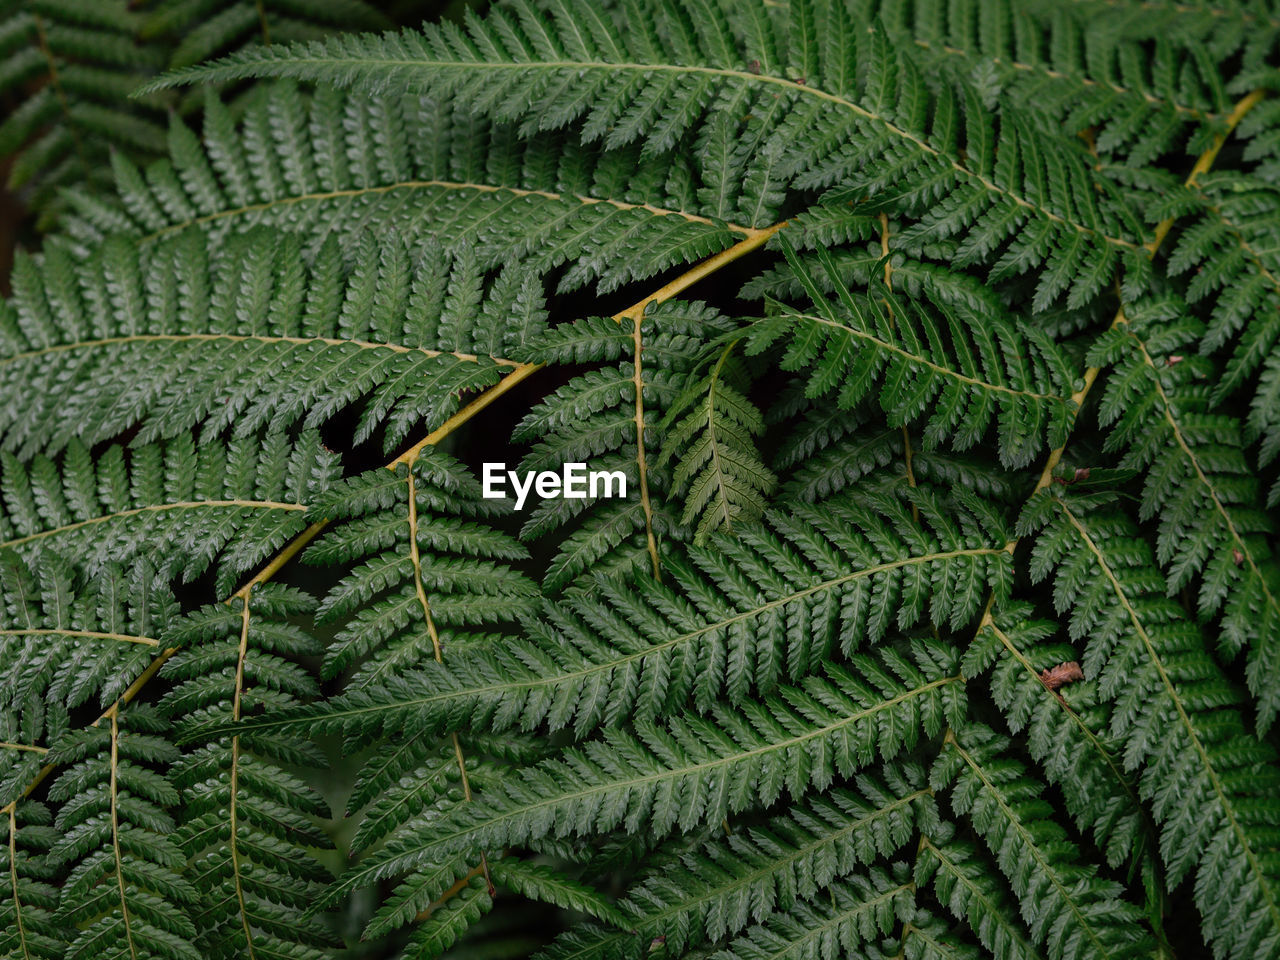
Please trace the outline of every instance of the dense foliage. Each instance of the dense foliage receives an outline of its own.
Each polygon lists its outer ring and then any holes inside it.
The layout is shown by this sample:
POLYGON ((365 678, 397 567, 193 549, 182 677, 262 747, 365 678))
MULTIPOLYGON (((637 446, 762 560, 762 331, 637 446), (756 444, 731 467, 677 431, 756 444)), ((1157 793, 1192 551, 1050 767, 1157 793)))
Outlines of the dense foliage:
POLYGON ((484 10, 338 0, 0 0, 0 153, 32 219, 0 315, 0 950, 4 958, 456 958, 800 960, 1098 960, 1145 957, 1280 960, 1280 568, 1273 553, 1280 475, 1280 12, 1275 0, 504 0, 484 10), (490 499, 480 479, 485 461, 538 472, 577 462, 626 476, 626 497, 490 499))

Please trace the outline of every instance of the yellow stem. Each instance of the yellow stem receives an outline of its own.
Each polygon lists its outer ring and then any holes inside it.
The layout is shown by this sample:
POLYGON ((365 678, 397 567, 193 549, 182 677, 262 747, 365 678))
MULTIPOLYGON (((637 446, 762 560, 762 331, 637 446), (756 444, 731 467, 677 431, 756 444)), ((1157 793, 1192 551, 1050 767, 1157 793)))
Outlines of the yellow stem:
POLYGON ((126 883, 123 872, 118 803, 118 749, 119 733, 118 716, 113 714, 110 720, 109 812, 112 846, 123 925, 126 940, 132 960, 137 960, 138 954, 132 932, 131 918, 126 896, 126 883))
MULTIPOLYGON (((251 960, 255 958, 252 929, 249 921, 243 884, 238 841, 238 785, 240 746, 238 735, 233 735, 231 743, 231 762, 229 782, 229 848, 234 884, 248 956, 251 960)), ((237 658, 232 715, 233 722, 239 721, 241 714, 241 701, 244 679, 244 670, 247 657, 250 620, 250 591, 246 590, 242 598, 241 627, 237 658)))

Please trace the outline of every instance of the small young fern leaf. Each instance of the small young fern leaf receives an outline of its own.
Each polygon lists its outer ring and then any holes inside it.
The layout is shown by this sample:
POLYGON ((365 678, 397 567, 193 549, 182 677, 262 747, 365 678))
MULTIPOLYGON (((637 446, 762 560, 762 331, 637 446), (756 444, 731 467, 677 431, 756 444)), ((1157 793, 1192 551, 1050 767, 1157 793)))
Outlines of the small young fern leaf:
POLYGON ((764 418, 745 392, 749 385, 742 370, 730 360, 737 340, 729 342, 714 356, 709 369, 673 401, 664 418, 662 449, 654 467, 659 468, 674 460, 672 492, 685 500, 680 523, 695 526, 694 543, 705 543, 710 533, 721 528, 731 534, 736 522, 755 520, 764 511, 768 496, 776 484, 776 476, 763 464, 754 440, 764 431, 764 418))
POLYGON ((663 537, 680 529, 681 521, 667 505, 670 481, 665 452, 647 460, 648 518, 639 492, 635 355, 638 335, 640 350, 641 410, 646 439, 660 430, 658 423, 678 399, 706 345, 731 328, 731 321, 704 304, 675 300, 649 306, 637 323, 631 318, 589 318, 553 327, 532 343, 519 359, 558 365, 600 363, 572 379, 534 406, 516 428, 512 438, 535 443, 520 465, 526 471, 560 470, 564 463, 587 462, 595 471, 621 471, 627 479, 628 497, 613 500, 588 490, 585 498, 552 498, 537 504, 522 529, 522 538, 543 538, 581 519, 561 540, 544 578, 543 587, 556 591, 587 569, 621 575, 652 569, 647 552, 646 523, 663 537))

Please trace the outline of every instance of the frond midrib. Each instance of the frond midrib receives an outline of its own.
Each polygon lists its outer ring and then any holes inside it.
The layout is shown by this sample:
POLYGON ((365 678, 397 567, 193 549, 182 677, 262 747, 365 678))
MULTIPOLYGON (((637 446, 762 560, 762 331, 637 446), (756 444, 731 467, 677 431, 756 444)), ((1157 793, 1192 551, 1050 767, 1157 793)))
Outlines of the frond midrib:
POLYGON ((615 198, 523 188, 502 184, 440 180, 406 180, 377 186, 340 189, 299 194, 222 210, 182 221, 141 236, 139 242, 150 243, 171 233, 229 218, 311 202, 379 195, 401 190, 416 190, 473 191, 481 193, 508 193, 518 198, 532 197, 561 202, 575 201, 585 207, 607 205, 623 211, 642 210, 656 217, 672 216, 694 223, 722 228, 747 236, 753 235, 758 228, 717 220, 681 209, 665 208, 653 204, 631 202, 615 198))
POLYGON ((879 338, 870 333, 821 317, 796 311, 788 310, 788 315, 800 319, 815 322, 845 332, 854 337, 865 341, 882 350, 898 355, 909 362, 923 366, 939 374, 984 390, 1022 397, 1033 400, 1055 402, 1065 406, 1071 403, 1072 398, 1023 390, 975 378, 936 363, 879 338))
POLYGON ((0 629, 0 636, 49 636, 74 637, 88 639, 103 639, 148 646, 158 646, 160 641, 149 636, 116 632, 93 631, 68 628, 17 628, 13 629, 0 629))
POLYGON ((267 500, 235 499, 177 501, 161 504, 153 504, 110 513, 53 528, 0 543, 0 549, 17 547, 33 541, 64 534, 86 527, 146 513, 159 513, 176 510, 217 509, 221 508, 279 510, 285 511, 304 512, 308 509, 304 504, 267 500))
POLYGON ((182 342, 225 342, 229 343, 286 344, 293 346, 304 346, 312 343, 327 346, 351 346, 361 349, 389 350, 399 354, 419 354, 426 357, 451 356, 466 362, 480 362, 483 358, 501 366, 515 367, 520 365, 519 361, 493 356, 482 357, 474 354, 407 346, 395 343, 324 337, 308 337, 256 334, 207 333, 174 333, 170 334, 137 334, 52 345, 0 358, 0 365, 41 358, 51 354, 81 349, 89 349, 134 343, 182 342))

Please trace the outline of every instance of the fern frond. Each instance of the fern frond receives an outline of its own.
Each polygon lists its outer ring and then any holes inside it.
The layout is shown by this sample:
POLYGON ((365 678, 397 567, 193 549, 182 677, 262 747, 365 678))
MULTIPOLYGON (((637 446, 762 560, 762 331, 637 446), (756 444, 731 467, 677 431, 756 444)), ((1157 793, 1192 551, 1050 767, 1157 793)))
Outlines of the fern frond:
MULTIPOLYGON (((1243 0, 1183 3, 1178 0, 1152 0, 1134 4, 1105 0, 1074 0, 1067 9, 1072 19, 1081 24, 1097 23, 1103 17, 1107 18, 1108 32, 1118 37, 1146 41, 1175 41, 1191 49, 1200 47, 1218 63, 1226 62, 1234 68, 1234 75, 1228 74, 1225 84, 1233 93, 1241 93, 1256 85, 1259 76, 1265 74, 1280 43, 1280 14, 1271 2, 1254 3, 1243 0)), ((1051 13, 1055 5, 1044 4, 1046 11, 1051 13)))
POLYGON ((1041 956, 999 880, 998 872, 968 844, 954 839, 954 826, 945 822, 937 825, 932 835, 922 830, 915 866, 915 882, 922 887, 928 882, 939 901, 955 916, 966 921, 977 937, 992 955, 1020 960, 1034 960, 1041 956))
POLYGON ((620 955, 635 956, 660 937, 666 950, 677 954, 700 944, 724 939, 764 920, 773 912, 791 910, 800 902, 818 900, 826 887, 839 885, 845 877, 907 845, 916 830, 936 823, 937 813, 920 770, 912 765, 891 765, 878 774, 859 774, 856 790, 832 789, 762 824, 707 841, 688 850, 654 857, 620 906, 628 921, 611 929, 600 926, 577 928, 563 935, 541 956, 546 960, 589 960, 620 955))
POLYGON ((819 257, 840 298, 835 303, 826 297, 784 236, 779 238, 791 268, 813 301, 813 314, 779 305, 776 314, 749 327, 746 350, 759 354, 781 338, 787 345, 780 363, 785 370, 808 370, 807 394, 815 397, 835 393, 838 406, 852 407, 879 386, 878 399, 891 427, 907 425, 929 414, 923 438, 932 447, 946 439, 959 451, 978 443, 995 419, 1001 460, 1008 466, 1024 466, 1045 446, 1059 446, 1072 419, 1068 365, 1049 340, 1020 330, 999 315, 978 317, 918 301, 905 301, 881 286, 865 298, 857 297, 840 282, 834 263, 820 250, 819 257))
POLYGON ((480 266, 487 271, 518 257, 543 274, 567 263, 558 280, 561 291, 575 290, 592 281, 604 292, 724 249, 753 231, 735 220, 734 202, 742 187, 733 171, 716 172, 714 158, 677 160, 669 174, 657 179, 638 165, 636 150, 605 150, 556 136, 518 138, 509 126, 478 123, 451 105, 447 97, 429 101, 413 96, 363 96, 323 86, 308 100, 291 84, 262 89, 237 123, 228 107, 211 95, 205 99, 203 141, 183 124, 172 122, 169 158, 145 173, 119 162, 115 195, 72 193, 76 214, 67 228, 84 243, 97 245, 109 234, 126 233, 149 245, 195 231, 212 247, 257 226, 298 233, 311 253, 325 234, 349 250, 369 223, 409 237, 424 231, 471 245, 480 266), (723 192, 700 186, 710 176, 724 183, 723 192))
POLYGON ((512 857, 495 860, 490 868, 493 881, 532 900, 570 910, 620 926, 626 923, 627 919, 617 906, 590 887, 568 877, 546 865, 512 857))
POLYGON ((1029 777, 1025 767, 1007 752, 1009 742, 975 721, 947 735, 944 748, 929 778, 935 789, 949 788, 952 809, 968 818, 989 847, 1017 895, 1021 912, 1037 943, 1043 943, 1051 958, 1134 957, 1149 953, 1154 943, 1140 926, 1141 910, 1123 901, 1119 884, 1096 875, 1096 868, 1080 861, 1075 847, 1052 817, 1051 806, 1038 796, 1044 788, 1029 777))
POLYGON ((552 730, 572 725, 579 735, 628 716, 650 720, 691 700, 704 711, 722 697, 739 703, 752 691, 767 692, 784 678, 799 680, 840 650, 841 655, 919 624, 927 611, 936 624, 960 624, 974 616, 989 590, 1007 591, 1009 555, 1003 550, 999 518, 976 501, 962 495, 960 524, 926 491, 916 499, 925 526, 916 523, 905 500, 880 495, 837 501, 767 517, 769 527, 750 526, 705 548, 690 548, 688 562, 670 563, 679 591, 644 577, 629 583, 600 578, 591 593, 576 594, 548 608, 543 619, 526 625, 530 638, 465 651, 441 668, 426 667, 376 688, 354 690, 325 706, 247 721, 244 728, 342 731, 356 747, 389 730, 532 729, 545 722, 552 730))
POLYGON ((0 158, 14 158, 8 174, 8 187, 25 189, 30 207, 40 213, 40 226, 52 226, 66 206, 58 191, 71 185, 110 186, 110 152, 119 149, 145 160, 163 153, 165 143, 162 110, 171 98, 151 95, 135 101, 129 97, 139 84, 166 65, 163 45, 142 40, 143 15, 125 0, 6 0, 0 7, 0 93, 20 100, 0 125, 0 158))
MULTIPOLYGON (((319 622, 347 621, 326 650, 321 673, 328 679, 347 672, 349 690, 379 689, 393 678, 432 658, 440 662, 447 646, 451 659, 472 645, 486 646, 490 638, 476 630, 529 615, 535 608, 536 587, 509 564, 528 555, 522 545, 483 522, 505 510, 507 505, 483 499, 480 486, 463 466, 434 447, 425 447, 410 463, 357 475, 315 500, 316 515, 339 521, 304 555, 310 562, 357 564, 349 575, 327 593, 316 614, 319 622)), ((406 824, 441 808, 451 786, 467 797, 496 785, 504 773, 489 762, 464 761, 459 737, 440 745, 418 730, 389 755, 373 755, 361 773, 348 810, 361 816, 350 846, 354 853, 384 845, 406 824)), ((414 871, 375 915, 364 935, 376 938, 421 916, 468 868, 456 857, 414 871)), ((450 923, 472 915, 451 910, 450 923)))
MULTIPOLYGON (((956 269, 952 259, 956 254, 955 244, 908 231, 910 220, 900 220, 892 203, 836 203, 823 198, 788 221, 786 238, 802 268, 797 271, 785 260, 759 272, 743 287, 743 296, 781 300, 804 299, 814 287, 831 296, 841 289, 871 288, 884 284, 885 268, 888 264, 894 289, 912 298, 980 315, 992 313, 1008 316, 1008 306, 994 289, 969 273, 956 269), (882 236, 891 243, 888 252, 881 242, 882 236)), ((1037 316, 1037 328, 1046 318, 1037 316)), ((772 243, 782 247, 782 237, 772 243)))
POLYGON ((711 532, 720 528, 732 533, 735 522, 756 520, 765 509, 766 500, 777 479, 761 460, 755 439, 765 430, 762 415, 744 391, 750 386, 744 371, 730 361, 735 342, 730 343, 713 359, 707 372, 673 401, 664 419, 668 426, 658 468, 674 458, 673 492, 685 500, 681 524, 696 525, 695 543, 704 543, 711 532))
MULTIPOLYGON (((1188 276, 1185 295, 1190 303, 1206 303, 1211 307, 1207 324, 1197 330, 1201 353, 1224 354, 1230 351, 1209 395, 1216 406, 1235 393, 1250 395, 1249 438, 1262 437, 1259 461, 1266 466, 1280 454, 1280 418, 1275 414, 1280 365, 1280 323, 1275 319, 1280 308, 1280 259, 1275 252, 1275 220, 1280 211, 1280 193, 1273 183, 1237 174, 1219 173, 1201 179, 1187 211, 1196 216, 1176 235, 1169 261, 1169 273, 1188 276)), ((1272 490, 1271 505, 1280 495, 1278 486, 1272 490)))
POLYGON ((1262 506, 1258 480, 1244 450, 1244 429, 1232 416, 1212 411, 1207 377, 1212 368, 1199 357, 1176 354, 1195 337, 1200 324, 1184 318, 1177 303, 1153 304, 1134 310, 1130 322, 1102 339, 1090 353, 1113 368, 1098 414, 1102 424, 1111 428, 1107 447, 1124 451, 1123 466, 1141 470, 1145 476, 1140 519, 1158 522, 1156 557, 1167 573, 1169 594, 1197 585, 1197 605, 1201 617, 1222 616, 1218 643, 1228 660, 1247 648, 1249 689, 1256 699, 1260 729, 1267 729, 1280 711, 1280 691, 1272 681, 1280 667, 1280 574, 1268 543, 1276 530, 1262 506))
POLYGON ((778 913, 751 929, 711 955, 716 960, 835 960, 890 933, 896 925, 914 913, 914 886, 903 864, 896 864, 891 871, 877 868, 845 878, 841 885, 831 888, 829 898, 811 903, 801 902, 785 913, 778 913))
POLYGON ((746 136, 757 145, 748 177, 770 220, 768 200, 793 185, 806 190, 841 183, 850 197, 890 191, 925 212, 919 229, 936 237, 967 236, 960 263, 989 262, 991 251, 1008 246, 996 267, 997 277, 1043 267, 1035 306, 1044 310, 1066 290, 1077 305, 1100 292, 1122 259, 1145 275, 1137 221, 1114 190, 1097 193, 1082 147, 1012 117, 996 130, 977 90, 960 81, 934 98, 914 61, 890 44, 882 31, 857 30, 842 4, 797 4, 776 16, 755 8, 734 7, 731 16, 711 5, 671 4, 652 26, 633 8, 618 26, 577 0, 544 15, 528 3, 483 18, 469 17, 465 27, 429 25, 421 32, 345 37, 330 41, 244 51, 207 65, 173 73, 148 88, 253 77, 294 77, 375 91, 390 85, 450 97, 473 112, 503 121, 522 121, 522 134, 575 125, 610 148, 641 142, 648 157, 666 153, 692 130, 706 143, 746 136), (853 54, 873 69, 851 70, 853 54))
POLYGON ((330 897, 457 852, 517 845, 545 836, 590 835, 625 823, 659 838, 678 826, 685 831, 759 804, 767 806, 785 793, 797 800, 813 788, 824 789, 838 776, 849 776, 878 757, 888 759, 917 742, 922 732, 933 737, 963 709, 963 691, 954 673, 955 653, 944 644, 916 641, 907 655, 885 648, 875 658, 859 655, 850 659, 861 677, 835 666, 795 687, 783 687, 765 701, 737 711, 717 706, 704 717, 671 718, 662 725, 637 720, 631 732, 615 731, 528 769, 472 803, 454 806, 441 817, 429 817, 371 856, 330 891, 330 897))
POLYGON ((0 849, 0 874, 4 879, 5 894, 0 900, 0 948, 5 955, 32 960, 62 960, 65 931, 54 920, 59 897, 56 884, 57 871, 50 866, 48 852, 59 839, 52 813, 47 805, 33 800, 7 806, 0 825, 4 833, 4 842, 0 849))
POLYGON ((483 877, 475 876, 470 878, 459 893, 427 916, 414 929, 410 938, 410 945, 420 956, 431 957, 439 956, 451 947, 493 907, 493 901, 483 877))
POLYGON ((1091 831, 1111 867, 1142 862, 1156 853, 1152 827, 1138 797, 1136 783, 1125 769, 1120 747, 1105 727, 1111 710, 1093 682, 1081 681, 1054 691, 1043 678, 1046 672, 1059 664, 1074 662, 1080 654, 1074 647, 1055 638, 1055 624, 1033 619, 1027 606, 1013 603, 982 624, 962 663, 965 675, 972 680, 991 668, 991 693, 1012 733, 1025 735, 1028 749, 1048 781, 1060 787, 1068 811, 1082 830, 1091 831))
POLYGON ((162 0, 147 11, 141 31, 145 36, 181 37, 169 52, 168 68, 181 67, 207 60, 229 49, 239 49, 257 43, 276 43, 312 40, 343 30, 378 29, 388 25, 387 18, 363 0, 313 0, 305 4, 289 0, 254 0, 162 0))
MULTIPOLYGON (((878 5, 887 29, 924 51, 923 66, 973 77, 988 104, 999 98, 1072 133, 1090 131, 1093 146, 1103 158, 1120 156, 1126 164, 1141 167, 1176 149, 1192 155, 1201 152, 1230 107, 1219 71, 1226 65, 1206 50, 1202 37, 1151 32, 1138 16, 1131 26, 1143 26, 1141 36, 1131 29, 1096 29, 1099 20, 1080 9, 1091 4, 1010 3, 1005 0, 975 0, 933 7, 923 16, 907 4, 890 1, 878 5)), ((1102 15, 1108 25, 1130 15, 1126 5, 1110 4, 1102 15)))
POLYGON ((197 897, 195 887, 181 872, 185 861, 172 837, 174 824, 167 810, 178 803, 178 793, 166 773, 180 753, 168 737, 169 724, 150 707, 136 706, 114 713, 100 725, 66 733, 50 750, 49 760, 66 767, 49 789, 49 800, 60 805, 56 826, 59 836, 49 852, 50 862, 66 875, 60 887, 60 905, 55 917, 67 936, 66 958, 85 958, 109 955, 197 960, 203 955, 194 947, 195 928, 191 916, 197 897))
MULTIPOLYGON (((984 955, 980 949, 966 942, 943 921, 932 916, 924 909, 918 909, 908 924, 904 924, 897 954, 907 960, 976 960, 984 955)), ((896 954, 886 950, 873 955, 878 960, 887 960, 896 954)))
POLYGON ((328 592, 317 610, 318 623, 346 622, 326 650, 322 673, 326 680, 355 669, 347 684, 353 687, 376 685, 387 675, 406 671, 454 646, 461 648, 487 639, 474 631, 489 625, 515 621, 534 613, 536 586, 512 567, 510 562, 528 557, 523 545, 484 522, 509 508, 504 502, 483 499, 480 485, 462 465, 434 447, 427 447, 409 464, 358 475, 327 490, 312 502, 313 517, 339 520, 303 555, 308 562, 355 564, 351 573, 328 592))
POLYGON ((144 251, 118 237, 85 263, 74 265, 55 254, 40 273, 29 266, 15 271, 15 299, 0 311, 5 356, 0 359, 0 398, 7 400, 0 427, 6 446, 23 452, 64 447, 74 436, 91 445, 141 423, 140 441, 177 436, 200 423, 204 439, 230 427, 242 438, 264 425, 320 424, 345 408, 364 400, 356 435, 361 441, 382 427, 387 448, 399 443, 422 417, 437 424, 459 407, 459 394, 494 383, 515 364, 497 353, 526 332, 508 323, 506 309, 522 289, 515 266, 486 291, 476 263, 463 252, 453 258, 432 245, 409 244, 397 237, 366 238, 348 271, 335 244, 327 244, 308 265, 294 236, 257 231, 208 256, 197 236, 144 251), (67 396, 53 386, 90 368, 98 372, 91 386, 67 396), (34 412, 15 400, 34 390, 60 401, 34 412), (451 297, 435 298, 439 271, 449 272, 451 297), (136 382, 136 370, 148 370, 146 381, 136 382))
POLYGON ((1273 749, 1280 706, 1280 575, 1266 495, 1280 457, 1278 0, 526 0, 450 5, 423 28, 365 35, 414 12, 414 0, 149 0, 0 0, 0 158, 26 186, 17 200, 61 228, 0 272, 0 545, 0 954, 22 960, 316 960, 387 955, 475 960, 1140 960, 1280 960, 1280 764, 1273 749), (492 467, 519 446, 517 472, 607 472, 606 493, 493 500, 492 467), (134 101, 119 87, 152 77, 134 101))
POLYGON ((1032 572, 1038 580, 1053 574, 1058 608, 1069 612, 1072 638, 1089 637, 1083 660, 1085 675, 1095 679, 1104 698, 1112 703, 1110 733, 1124 744, 1125 769, 1141 769, 1140 792, 1160 830, 1160 851, 1171 886, 1192 874, 1196 875, 1195 902, 1201 912, 1204 932, 1217 956, 1237 958, 1270 956, 1280 947, 1280 875, 1268 847, 1280 824, 1280 812, 1274 802, 1280 780, 1271 748, 1246 733, 1231 688, 1207 652, 1199 630, 1166 595, 1166 584, 1130 520, 1107 506, 1109 495, 1083 492, 1069 497, 1042 494, 1023 517, 1023 530, 1038 529, 1032 572))
POLYGON ((662 432, 665 418, 681 395, 707 344, 733 326, 728 319, 701 303, 674 300, 649 306, 640 318, 591 318, 551 328, 520 358, 552 365, 600 364, 574 377, 536 404, 522 419, 512 435, 516 441, 534 441, 520 465, 524 471, 559 470, 564 463, 590 462, 596 470, 622 471, 627 480, 628 498, 612 499, 601 495, 544 500, 533 508, 520 533, 524 539, 542 538, 568 527, 544 576, 544 587, 555 590, 587 570, 611 569, 618 576, 650 566, 646 541, 649 528, 662 536, 675 531, 682 521, 668 505, 673 498, 662 432), (639 471, 640 423, 649 449, 656 433, 659 453, 651 458, 646 452, 646 483, 641 490, 639 471), (636 377, 642 385, 637 399, 636 377))
MULTIPOLYGON (((783 419, 788 431, 773 459, 775 470, 785 476, 780 499, 815 503, 865 482, 873 487, 882 482, 893 488, 904 476, 905 450, 903 430, 875 423, 869 401, 846 411, 820 397, 806 400, 802 420, 783 419)), ((993 503, 1020 504, 1025 498, 1018 494, 1026 486, 1022 478, 994 469, 992 463, 979 456, 937 450, 913 450, 912 465, 916 478, 938 488, 962 487, 993 503)))
POLYGON ((675 534, 702 513, 697 538, 700 543, 711 530, 734 519, 753 520, 765 506, 763 496, 774 480, 755 452, 750 437, 763 429, 763 422, 749 399, 725 381, 730 374, 720 362, 703 377, 704 347, 734 328, 731 321, 702 304, 674 300, 648 307, 639 323, 625 316, 615 320, 592 319, 558 326, 529 348, 528 359, 551 364, 618 361, 617 366, 596 367, 570 381, 534 407, 515 430, 515 439, 538 439, 521 466, 526 470, 557 470, 562 463, 590 461, 599 468, 620 470, 641 494, 616 503, 594 498, 546 500, 535 507, 521 534, 526 537, 542 537, 586 514, 563 540, 543 582, 554 590, 589 567, 622 574, 645 566, 648 532, 675 534), (644 422, 644 435, 656 437, 656 455, 645 459, 645 483, 639 481, 638 423, 644 422), (635 380, 642 384, 638 406, 635 380))
POLYGON ((184 797, 184 816, 174 837, 186 863, 186 875, 202 894, 192 910, 200 955, 231 958, 254 953, 320 960, 333 943, 333 933, 309 911, 328 875, 313 852, 331 846, 314 821, 327 811, 320 794, 295 771, 321 762, 316 746, 303 738, 202 735, 214 721, 233 722, 262 710, 279 710, 316 696, 316 682, 294 658, 318 654, 316 642, 288 620, 313 608, 312 598, 290 588, 264 583, 228 604, 217 604, 194 612, 170 630, 170 642, 183 648, 163 668, 175 685, 162 702, 190 747, 174 765, 173 779, 184 797))
POLYGON ((278 550, 303 528, 307 502, 338 477, 338 458, 324 447, 314 430, 292 437, 275 431, 230 441, 197 444, 189 432, 165 442, 126 449, 113 445, 94 457, 79 439, 71 439, 60 457, 37 456, 27 465, 8 453, 0 453, 0 547, 34 561, 47 552, 76 557, 78 568, 92 575, 109 564, 131 564, 144 550, 158 578, 191 582, 216 566, 218 588, 225 596, 234 581, 278 550))

